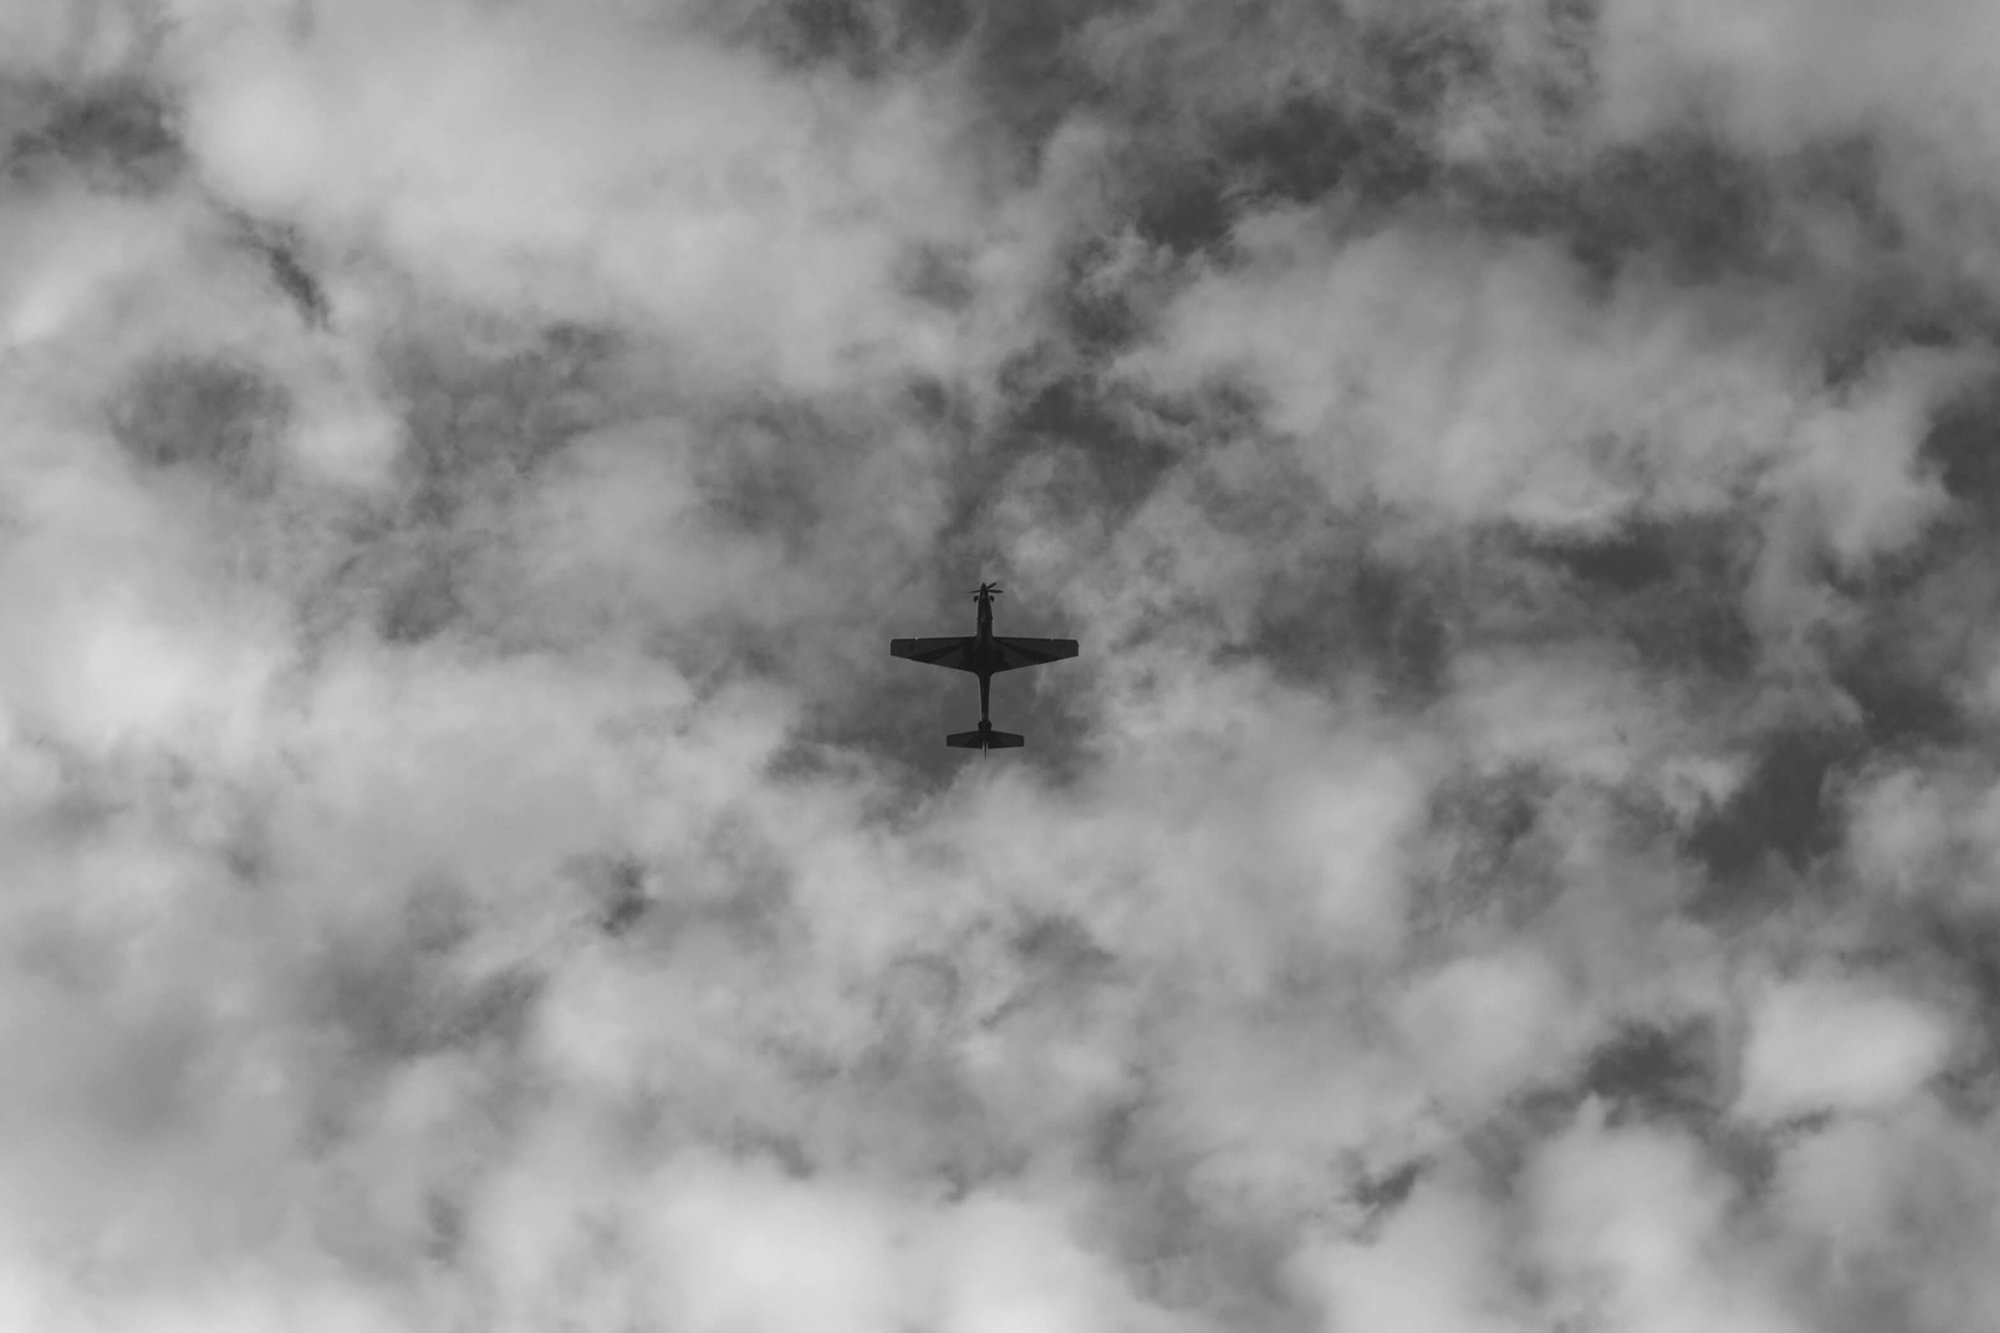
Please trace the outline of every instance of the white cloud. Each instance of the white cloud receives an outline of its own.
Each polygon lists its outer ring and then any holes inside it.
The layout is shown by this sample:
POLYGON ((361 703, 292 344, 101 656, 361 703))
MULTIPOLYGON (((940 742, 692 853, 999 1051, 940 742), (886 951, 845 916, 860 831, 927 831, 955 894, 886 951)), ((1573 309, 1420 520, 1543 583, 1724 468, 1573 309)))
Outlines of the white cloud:
POLYGON ((1700 109, 1721 113, 1763 147, 1787 149, 1819 135, 1836 135, 1879 125, 1943 138, 1954 149, 1990 150, 1996 137, 1988 49, 1992 17, 1981 5, 1935 0, 1893 14, 1854 0, 1821 5, 1769 0, 1739 6, 1693 0, 1646 4, 1625 0, 1607 9, 1604 26, 1605 126, 1614 133, 1634 136, 1700 109))
POLYGON ((1801 1282, 1830 1320, 1862 1306, 1893 1313, 1916 1327, 1947 1328, 1992 1309, 2000 1284, 1979 1256, 1990 1253, 1996 1180, 1991 1160, 1981 1141, 1983 1126, 1964 1124, 1935 1104, 1917 1103, 1883 1116, 1843 1120, 1786 1148, 1773 1183, 1777 1212, 1801 1282))
POLYGON ((695 1161, 675 1165, 653 1182, 660 1202, 641 1223, 641 1244, 655 1249, 657 1267, 646 1285, 655 1289, 657 1316, 698 1333, 720 1333, 735 1328, 872 1330, 921 1316, 921 1270, 911 1272, 911 1219, 861 1190, 783 1181, 768 1171, 695 1161))
POLYGON ((1394 1004, 1394 1017, 1412 1058, 1424 1067, 1424 1083, 1437 1095, 1461 1105, 1486 1106, 1513 1093, 1527 1080, 1559 1074, 1576 1049, 1582 1020, 1557 971, 1541 958, 1518 954, 1511 956, 1459 957, 1410 985, 1394 1004))
POLYGON ((1553 531, 1601 531, 1634 509, 1675 515, 1716 510, 1785 442, 1798 407, 1793 350, 1770 336, 1769 313, 1726 293, 1670 293, 1641 278, 1627 279, 1602 302, 1587 295, 1583 274, 1547 246, 1436 229, 1389 231, 1334 250, 1313 234, 1307 216, 1278 214, 1243 227, 1247 265, 1202 277, 1170 307, 1159 344, 1129 360, 1129 371, 1146 382, 1183 390, 1214 376, 1238 376, 1271 399, 1270 421, 1299 438, 1306 463, 1336 496, 1352 499, 1371 493, 1436 525, 1505 518, 1553 531))
POLYGON ((1946 507, 1947 499, 1937 478, 1920 465, 1916 454, 1935 407, 1949 394, 1975 377, 1985 358, 1963 351, 1949 354, 1915 353, 1876 367, 1870 381, 1856 388, 1845 403, 1816 404, 1799 426, 1799 453, 1772 488, 1810 515, 1804 519, 1817 542, 1847 570, 1860 570, 1870 558, 1894 551, 1915 539, 1946 507))
POLYGON ((2000 103, 1995 100, 1994 16, 1987 5, 1945 0, 1889 9, 1854 1, 1757 0, 1743 5, 1701 0, 1620 0, 1602 12, 1594 127, 1611 141, 1638 141, 1646 135, 1692 124, 1704 125, 1755 153, 1781 157, 1830 144, 1867 142, 1879 150, 1884 210, 1897 220, 1905 247, 1944 288, 1992 290, 2000 262, 1990 234, 1995 199, 1985 186, 2000 148, 2000 103))
POLYGON ((1072 1238, 1071 1225, 1058 1208, 1000 1195, 971 1201, 948 1218, 940 1239, 940 1326, 952 1333, 1080 1333, 1102 1327, 1167 1328, 1171 1321, 1139 1305, 1102 1259, 1087 1252, 1072 1238))
POLYGON ((1806 978, 1773 984, 1754 1006, 1744 1058, 1743 1085, 1737 1112, 1753 1119, 1775 1119, 1822 1111, 1866 1111, 1892 1107, 1907 1098, 1941 1068, 1954 1040, 1949 1018, 1916 1001, 1861 984, 1824 978, 1806 978))
POLYGON ((1325 1328, 1392 1327, 1415 1333, 1501 1333, 1529 1327, 1520 1293, 1511 1289, 1504 1265, 1503 1221, 1488 1204, 1462 1189, 1425 1182, 1376 1237, 1364 1243, 1316 1242, 1302 1248, 1292 1265, 1298 1281, 1324 1304, 1325 1328))
POLYGON ((1863 775, 1849 791, 1848 853, 1854 868, 1866 887, 1897 900, 1936 900, 1974 904, 1989 898, 1994 833, 2000 826, 1993 816, 2000 809, 1990 785, 1966 765, 1885 765, 1863 775))
POLYGON ((145 56, 152 35, 150 17, 141 5, 111 1, 52 7, 21 0, 0 7, 0 67, 10 77, 86 80, 126 72, 145 56))
POLYGON ((788 386, 825 391, 877 370, 950 369, 960 333, 949 316, 895 290, 904 247, 979 234, 976 183, 953 148, 958 116, 948 88, 915 83, 873 89, 829 75, 789 80, 747 51, 723 47, 670 23, 619 20, 603 11, 580 23, 541 5, 499 11, 456 3, 415 9, 374 3, 326 9, 302 32, 278 14, 220 5, 187 17, 177 38, 193 150, 202 173, 232 201, 286 218, 337 245, 372 246, 459 298, 509 314, 641 322, 669 335, 676 356, 694 375, 769 376, 788 386))
POLYGON ((1791 1315, 1774 1275, 1756 1271, 1757 1250, 1740 1248, 1730 1216, 1732 1185, 1704 1162, 1695 1144, 1682 1136, 1650 1129, 1606 1127, 1599 1110, 1588 1103, 1569 1130, 1545 1146, 1531 1168, 1529 1255, 1556 1285, 1551 1313, 1637 1333, 1691 1333, 1698 1329, 1727 1329, 1734 1333, 1790 1333, 1808 1326, 1791 1315))

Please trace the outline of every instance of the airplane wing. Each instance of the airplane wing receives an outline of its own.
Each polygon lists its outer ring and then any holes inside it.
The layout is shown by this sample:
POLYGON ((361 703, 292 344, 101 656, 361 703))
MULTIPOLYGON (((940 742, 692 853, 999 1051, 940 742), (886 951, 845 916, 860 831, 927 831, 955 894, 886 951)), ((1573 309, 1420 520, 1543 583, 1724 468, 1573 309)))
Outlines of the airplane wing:
POLYGON ((893 656, 921 663, 975 672, 978 668, 970 663, 971 650, 977 639, 970 637, 936 637, 932 638, 900 638, 892 640, 890 652, 893 656))
POLYGON ((1079 649, 1077 641, 1072 639, 996 637, 993 642, 1000 660, 992 669, 997 672, 1040 665, 1077 656, 1079 649))

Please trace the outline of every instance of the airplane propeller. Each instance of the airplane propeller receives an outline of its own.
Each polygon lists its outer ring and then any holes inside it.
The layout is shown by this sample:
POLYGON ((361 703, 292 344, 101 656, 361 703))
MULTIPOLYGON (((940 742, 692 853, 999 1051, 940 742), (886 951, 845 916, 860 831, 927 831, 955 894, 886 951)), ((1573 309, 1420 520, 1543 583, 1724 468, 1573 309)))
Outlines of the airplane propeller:
POLYGON ((983 584, 970 594, 975 598, 985 595, 1000 595, 1004 591, 996 584, 983 584))

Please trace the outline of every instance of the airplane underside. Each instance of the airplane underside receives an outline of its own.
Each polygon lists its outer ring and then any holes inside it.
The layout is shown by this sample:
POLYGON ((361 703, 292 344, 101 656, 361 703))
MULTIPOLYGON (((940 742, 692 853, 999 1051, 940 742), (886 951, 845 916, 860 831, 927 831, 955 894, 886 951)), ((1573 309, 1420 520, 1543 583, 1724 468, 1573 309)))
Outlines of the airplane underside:
POLYGON ((996 586, 982 583, 974 595, 978 608, 976 634, 969 636, 892 639, 891 656, 975 674, 979 679, 981 718, 975 730, 949 734, 945 740, 949 747, 974 749, 1019 748, 1026 744, 1022 735, 994 730, 989 717, 990 678, 993 674, 1073 658, 1079 653, 1076 640, 994 636, 992 632, 992 599, 1001 592, 996 586))

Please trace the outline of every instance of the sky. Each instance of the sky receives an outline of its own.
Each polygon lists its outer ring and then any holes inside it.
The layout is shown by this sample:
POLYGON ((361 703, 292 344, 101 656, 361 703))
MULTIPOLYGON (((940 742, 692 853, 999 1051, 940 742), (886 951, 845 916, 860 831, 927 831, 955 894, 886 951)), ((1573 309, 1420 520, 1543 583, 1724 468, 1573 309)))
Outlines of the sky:
POLYGON ((0 1330, 573 1330, 577 1333, 1959 1333, 1999 1317, 2000 1031, 2000 10, 1966 0, 521 0, 0 0, 0 1330), (999 632, 1079 638, 1080 658, 995 681, 994 720, 1028 745, 987 759, 941 743, 975 719, 972 680, 888 658, 889 637, 969 632, 977 582, 1001 582, 999 632))

